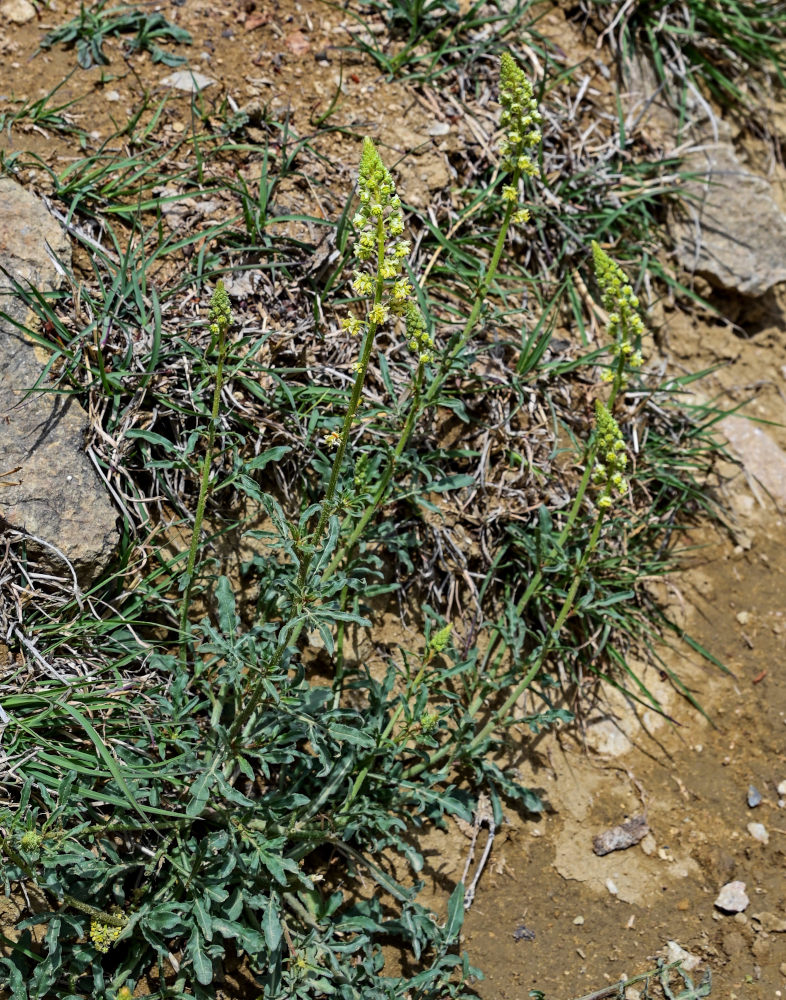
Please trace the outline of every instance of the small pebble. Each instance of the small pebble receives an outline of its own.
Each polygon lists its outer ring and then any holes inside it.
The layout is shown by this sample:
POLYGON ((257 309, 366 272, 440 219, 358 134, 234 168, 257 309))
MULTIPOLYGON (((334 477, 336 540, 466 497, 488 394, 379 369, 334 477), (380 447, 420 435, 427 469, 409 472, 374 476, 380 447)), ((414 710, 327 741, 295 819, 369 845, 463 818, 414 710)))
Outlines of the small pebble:
POLYGON ((755 930, 761 929, 764 933, 782 933, 786 932, 786 919, 775 913, 768 911, 763 912, 752 915, 755 930))
POLYGON ((651 832, 641 840, 640 845, 639 845, 644 853, 648 856, 650 856, 655 852, 657 844, 655 839, 651 832))
POLYGON ((746 893, 746 883, 737 880, 725 884, 721 889, 714 903, 718 909, 731 913, 739 913, 746 909, 750 901, 746 893))
POLYGON ((783 797, 786 796, 786 780, 779 782, 777 788, 778 795, 783 797))
POLYGON ((610 894, 617 895, 619 890, 613 880, 609 878, 605 883, 606 887, 610 894))
POLYGON ((759 823, 749 823, 747 826, 747 830, 753 838, 763 844, 767 844, 769 841, 769 836, 767 831, 763 824, 759 823))
POLYGON ((736 618, 739 624, 744 626, 749 622, 750 618, 749 612, 743 611, 737 613, 736 618))
POLYGON ((747 803, 750 808, 756 808, 762 801, 762 795, 755 786, 751 784, 748 789, 747 798, 747 803))
POLYGON ((573 924, 578 926, 583 925, 585 921, 583 916, 579 915, 580 916, 575 917, 573 921, 573 924))
POLYGON ((121 97, 120 93, 116 90, 109 90, 104 92, 104 96, 105 100, 112 103, 120 101, 121 97))
POLYGON ((701 959, 685 950, 676 942, 671 940, 667 942, 667 952, 666 959, 668 963, 672 963, 680 961, 683 969, 687 972, 694 971, 701 963, 701 959))

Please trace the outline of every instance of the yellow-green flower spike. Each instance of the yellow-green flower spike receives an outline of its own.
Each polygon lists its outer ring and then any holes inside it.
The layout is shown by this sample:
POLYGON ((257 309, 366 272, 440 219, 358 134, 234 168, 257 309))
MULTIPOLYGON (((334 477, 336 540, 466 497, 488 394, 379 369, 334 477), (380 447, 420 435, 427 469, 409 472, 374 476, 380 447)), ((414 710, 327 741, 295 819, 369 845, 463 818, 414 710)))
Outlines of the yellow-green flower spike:
POLYGON ((96 949, 102 953, 107 953, 120 936, 123 928, 119 926, 108 925, 96 919, 91 919, 90 935, 91 939, 96 949))
POLYGON ((225 336, 233 319, 229 299, 222 280, 219 280, 211 298, 209 310, 209 329, 211 336, 211 348, 221 338, 225 336))
POLYGON ((417 357, 420 364, 424 364, 435 360, 433 351, 434 343, 426 328, 426 323, 420 309, 413 302, 407 302, 405 317, 407 343, 410 349, 417 357))
MULTIPOLYGON (((371 304, 368 320, 375 327, 387 322, 391 315, 403 316, 414 287, 402 275, 404 263, 410 252, 410 242, 400 239, 404 231, 402 207, 391 176, 372 141, 367 137, 363 142, 358 181, 358 194, 360 205, 353 219, 353 224, 358 232, 353 248, 355 256, 362 268, 355 269, 352 284, 353 289, 359 297, 376 300, 371 304), (371 274, 361 266, 371 262, 371 274)), ((351 318, 342 321, 342 327, 352 332, 363 332, 366 328, 362 321, 351 318)))
POLYGON ((604 381, 619 381, 620 387, 624 385, 622 372, 624 364, 634 368, 641 367, 642 357, 636 346, 644 332, 644 325, 637 311, 639 301, 620 266, 609 257, 596 241, 592 241, 593 262, 596 278, 600 289, 603 307, 608 312, 607 332, 612 344, 612 351, 618 362, 615 373, 609 372, 604 375, 604 381))
POLYGON ((596 461, 592 475, 593 482, 601 488, 601 494, 597 502, 599 509, 604 512, 612 506, 615 494, 622 495, 627 489, 627 483, 624 477, 624 471, 628 460, 625 445, 619 425, 607 408, 600 400, 596 400, 596 420, 597 424, 596 461))
POLYGON ((504 165, 509 171, 532 176, 538 171, 530 156, 531 151, 541 142, 540 124, 542 119, 535 99, 532 85, 511 55, 505 51, 500 59, 500 101, 502 108, 500 122, 506 133, 500 144, 500 151, 504 159, 504 165))

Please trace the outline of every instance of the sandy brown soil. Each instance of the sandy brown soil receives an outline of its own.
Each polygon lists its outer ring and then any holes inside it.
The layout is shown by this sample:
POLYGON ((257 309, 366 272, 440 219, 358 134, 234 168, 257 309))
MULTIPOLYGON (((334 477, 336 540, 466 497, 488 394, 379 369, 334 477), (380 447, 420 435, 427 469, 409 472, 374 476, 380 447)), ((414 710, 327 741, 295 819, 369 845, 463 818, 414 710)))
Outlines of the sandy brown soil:
MULTIPOLYGON (((714 998, 777 997, 786 987, 786 808, 775 787, 786 780, 786 523, 764 492, 729 465, 728 501, 737 518, 731 535, 696 529, 684 571, 663 588, 663 597, 691 635, 732 671, 726 676, 683 643, 662 654, 688 684, 708 714, 709 722, 672 692, 650 668, 646 676, 675 719, 671 724, 650 711, 640 717, 615 694, 590 710, 584 726, 535 740, 522 731, 511 749, 524 781, 541 791, 549 809, 541 818, 514 817, 499 835, 465 926, 464 946, 487 977, 475 987, 484 1000, 525 997, 534 986, 551 998, 576 996, 649 968, 670 940, 712 966, 714 998), (591 848, 594 835, 636 814, 645 813, 652 835, 631 849, 596 858, 591 848), (720 886, 734 879, 745 881, 751 904, 741 916, 722 915, 713 905, 720 886), (762 845, 746 829, 751 821, 764 824, 770 841, 762 845), (752 810, 745 800, 751 783, 761 792, 762 803, 752 810), (524 923, 535 939, 514 940, 514 930, 524 923)), ((354 22, 332 7, 309 0, 239 4, 192 0, 181 6, 161 4, 167 16, 192 32, 191 65, 217 79, 203 98, 217 105, 227 94, 240 106, 256 100, 276 112, 288 107, 293 127, 304 135, 327 109, 344 73, 333 122, 364 129, 401 157, 406 199, 422 206, 432 190, 450 185, 446 154, 453 144, 471 141, 459 107, 436 103, 431 91, 383 81, 367 57, 338 52, 354 22), (430 129, 436 120, 450 123, 449 136, 436 140, 430 129)), ((786 327, 779 297, 773 293, 764 303, 726 304, 745 332, 671 306, 656 315, 658 344, 675 372, 694 371, 722 361, 723 368, 699 388, 706 399, 721 391, 731 404, 755 396, 751 414, 777 423, 768 433, 785 448, 783 376, 786 359, 786 327)), ((100 143, 170 68, 152 65, 148 55, 122 60, 118 41, 108 40, 111 67, 74 72, 58 93, 58 103, 80 99, 68 112, 86 133, 84 152, 75 141, 34 127, 0 137, 5 156, 22 150, 38 154, 59 170, 100 143)), ((59 49, 31 57, 43 32, 77 12, 78 3, 62 3, 29 25, 0 27, 6 108, 12 99, 37 99, 75 67, 74 53, 59 49)), ((426 843, 436 906, 460 876, 469 841, 458 831, 426 843)), ((346 189, 313 195, 327 216, 343 203, 357 155, 357 141, 336 132, 319 140, 346 189)), ((175 137, 189 126, 190 98, 174 94, 165 105, 159 128, 175 137)), ((554 10, 550 33, 575 42, 576 31, 554 10)), ((48 182, 32 165, 20 179, 45 192, 48 182)), ((596 53, 574 42, 594 75, 596 53)), ((305 195, 290 190, 293 209, 305 195)))

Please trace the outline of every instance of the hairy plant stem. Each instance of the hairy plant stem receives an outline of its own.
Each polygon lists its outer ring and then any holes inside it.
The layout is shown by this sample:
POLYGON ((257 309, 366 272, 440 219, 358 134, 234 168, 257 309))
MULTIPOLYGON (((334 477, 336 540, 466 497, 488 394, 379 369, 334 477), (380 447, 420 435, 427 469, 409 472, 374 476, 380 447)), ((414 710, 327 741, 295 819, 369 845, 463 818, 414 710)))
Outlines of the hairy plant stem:
MULTIPOLYGON (((579 514, 590 481, 596 450, 596 443, 594 436, 584 452, 584 471, 565 523, 557 538, 556 548, 561 548, 566 541, 579 514)), ((497 626, 484 656, 481 673, 485 673, 491 664, 492 671, 496 668, 507 647, 501 628, 497 626)), ((539 567, 530 580, 525 591, 516 606, 516 615, 521 617, 531 597, 539 590, 543 577, 543 568, 539 567)), ((625 359, 621 356, 618 363, 607 406, 611 412, 623 384, 625 359)), ((470 712, 477 707, 482 699, 480 694, 470 706, 470 712)))
MULTIPOLYGON (((294 626, 279 643, 270 660, 253 689, 247 694, 243 707, 236 717, 228 733, 228 747, 231 751, 232 744, 251 718, 266 688, 266 675, 279 664, 287 647, 296 642, 303 628, 302 612, 306 602, 306 589, 311 562, 327 526, 332 509, 339 477, 351 430, 360 400, 378 324, 369 321, 352 391, 343 423, 338 445, 318 522, 310 543, 310 552, 302 555, 297 584, 299 599, 290 618, 290 622, 297 620, 294 626)), ((377 221, 377 269, 373 305, 381 304, 384 289, 384 279, 382 272, 385 250, 385 231, 382 217, 377 221)), ((329 569, 323 575, 328 575, 329 569)))
MULTIPOLYGON (((511 710, 536 678, 555 643, 568 616, 573 608, 576 595, 584 577, 584 572, 590 557, 597 546, 604 517, 601 511, 597 517, 586 547, 573 575, 573 580, 560 610, 533 663, 500 707, 494 711, 487 722, 468 744, 456 745, 445 744, 433 753, 427 762, 421 762, 406 770, 401 777, 408 779, 415 777, 427 767, 431 767, 450 754, 449 760, 445 766, 449 767, 460 751, 469 755, 482 744, 500 723, 505 723, 511 710)), ((473 719, 480 710, 484 699, 477 695, 467 710, 467 720, 473 719)))
MULTIPOLYGON (((310 544, 311 554, 305 556, 301 562, 298 584, 301 589, 305 586, 312 557, 320 542, 330 516, 337 485, 352 426, 358 407, 376 333, 377 323, 369 322, 353 388, 343 423, 337 451, 334 459, 330 478, 323 502, 319 520, 310 544)), ((385 249, 385 231, 382 217, 377 222, 377 272, 373 305, 380 305, 384 289, 384 279, 381 272, 385 249)))
POLYGON ((226 338, 227 328, 222 324, 220 327, 217 347, 218 353, 211 414, 208 429, 207 444, 203 462, 201 481, 185 576, 186 581, 181 606, 179 629, 179 658, 181 667, 185 667, 187 662, 188 622, 188 613, 194 578, 194 573, 201 531, 209 488, 210 469, 212 461, 219 415, 221 394, 223 383, 223 374, 227 345, 226 338))
MULTIPOLYGON (((408 686, 399 704, 389 720, 379 740, 380 744, 384 743, 389 737, 403 712, 405 702, 422 681, 431 658, 431 653, 427 652, 419 672, 408 686)), ((359 772, 354 782, 349 794, 342 807, 342 813, 350 806, 357 796, 371 768, 372 759, 359 772)))
POLYGON ((338 567, 345 557, 354 547, 377 510, 393 476, 397 463, 411 434, 420 411, 419 405, 423 378, 424 366, 421 362, 418 367, 414 384, 413 400, 398 442, 386 466, 374 497, 368 505, 340 550, 333 558, 323 573, 324 578, 330 576, 338 567))

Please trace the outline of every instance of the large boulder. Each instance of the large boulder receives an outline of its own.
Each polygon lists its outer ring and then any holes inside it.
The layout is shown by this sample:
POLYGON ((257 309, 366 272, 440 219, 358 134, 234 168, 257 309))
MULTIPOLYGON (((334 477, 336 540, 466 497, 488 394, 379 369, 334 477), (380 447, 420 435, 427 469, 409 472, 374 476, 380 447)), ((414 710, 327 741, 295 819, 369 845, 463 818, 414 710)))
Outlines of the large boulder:
POLYGON ((66 265, 70 264, 70 243, 58 224, 40 201, 9 178, 0 178, 0 311, 6 315, 0 316, 0 422, 3 444, 0 463, 0 524, 28 535, 28 552, 59 574, 69 574, 65 559, 72 565, 83 585, 97 576, 110 560, 118 541, 117 516, 104 487, 84 448, 88 417, 73 395, 57 390, 42 377, 48 355, 25 334, 25 328, 34 329, 37 321, 14 290, 13 283, 47 292, 56 288, 61 280, 52 256, 66 265))

